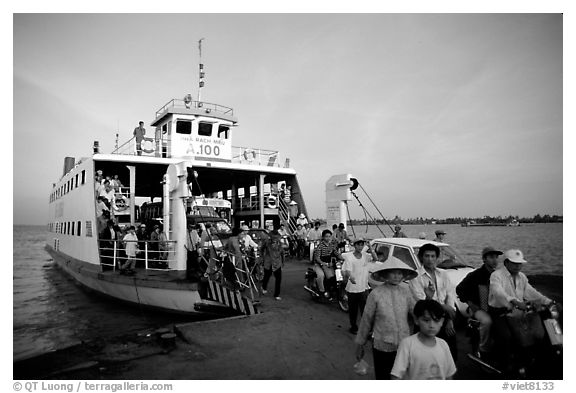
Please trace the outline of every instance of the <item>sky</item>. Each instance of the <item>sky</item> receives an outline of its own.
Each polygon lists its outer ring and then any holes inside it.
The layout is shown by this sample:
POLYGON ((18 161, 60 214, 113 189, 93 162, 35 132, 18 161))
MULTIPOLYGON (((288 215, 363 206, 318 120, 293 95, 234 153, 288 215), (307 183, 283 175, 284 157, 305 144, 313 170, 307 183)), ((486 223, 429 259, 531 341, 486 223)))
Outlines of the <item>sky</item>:
MULTIPOLYGON (((129 139, 140 119, 149 127, 156 110, 172 99, 197 94, 198 40, 204 37, 202 55, 206 76, 202 100, 232 107, 239 121, 232 144, 280 151, 296 170, 310 218, 325 217, 325 182, 334 174, 349 173, 356 177, 386 217, 465 217, 549 214, 563 215, 563 14, 246 14, 13 14, 13 224, 46 224, 49 192, 62 173, 64 156, 85 157, 91 154, 93 141, 98 140, 104 153, 112 150, 118 128, 121 142, 129 139)), ((352 218, 364 218, 352 200, 352 218)), ((362 202, 369 207, 368 199, 359 191, 362 202)))

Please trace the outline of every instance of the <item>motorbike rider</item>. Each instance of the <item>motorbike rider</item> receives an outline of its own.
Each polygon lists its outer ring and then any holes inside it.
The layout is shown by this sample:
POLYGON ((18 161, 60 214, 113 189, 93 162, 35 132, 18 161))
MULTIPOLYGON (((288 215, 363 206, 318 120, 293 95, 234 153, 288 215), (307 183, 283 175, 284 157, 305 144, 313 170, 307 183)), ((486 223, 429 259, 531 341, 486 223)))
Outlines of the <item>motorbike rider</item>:
POLYGON ((309 231, 307 239, 309 242, 313 242, 321 240, 322 236, 322 232, 320 229, 320 223, 321 222, 317 221, 314 224, 314 228, 309 231))
POLYGON ((468 304, 468 316, 476 319, 479 323, 479 333, 480 337, 479 344, 480 358, 485 357, 485 354, 490 351, 490 330, 492 323, 492 319, 488 313, 488 290, 490 283, 490 276, 498 266, 498 259, 502 252, 491 247, 486 247, 482 250, 482 254, 483 265, 467 275, 456 287, 456 293, 461 301, 468 304))
MULTIPOLYGON (((542 305, 549 305, 554 302, 542 294, 531 286, 525 274, 521 272, 522 266, 527 263, 521 250, 515 249, 507 250, 503 255, 504 261, 502 268, 496 270, 491 274, 488 300, 489 312, 493 320, 492 331, 497 347, 501 353, 501 362, 508 372, 513 371, 512 366, 513 362, 512 343, 513 336, 510 327, 510 321, 506 318, 508 313, 516 309, 524 311, 528 309, 530 301, 542 305)), ((525 358, 521 353, 520 359, 525 358)))
POLYGON ((329 279, 333 278, 335 274, 331 262, 331 258, 334 257, 341 261, 344 260, 343 259, 335 244, 331 241, 332 237, 332 232, 327 229, 322 232, 322 240, 314 252, 314 266, 313 268, 316 274, 317 285, 320 292, 322 292, 326 298, 330 298, 330 294, 325 290, 324 283, 324 278, 329 279))
POLYGON ((334 237, 338 245, 338 247, 344 247, 345 245, 345 241, 350 241, 350 239, 345 229, 345 227, 344 223, 340 223, 337 228, 334 232, 334 237))

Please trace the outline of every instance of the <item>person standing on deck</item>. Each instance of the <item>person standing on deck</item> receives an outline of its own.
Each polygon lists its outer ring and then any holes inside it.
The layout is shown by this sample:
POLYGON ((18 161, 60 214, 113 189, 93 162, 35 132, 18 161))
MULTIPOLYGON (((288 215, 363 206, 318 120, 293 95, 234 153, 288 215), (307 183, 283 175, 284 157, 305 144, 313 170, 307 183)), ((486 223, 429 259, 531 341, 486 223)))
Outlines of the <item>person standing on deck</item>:
POLYGON ((127 259, 125 264, 120 266, 120 273, 133 272, 136 264, 136 256, 138 248, 138 238, 135 233, 135 227, 131 225, 128 229, 128 233, 124 236, 123 240, 127 259))
MULTIPOLYGON (((100 250, 101 260, 103 264, 112 265, 114 264, 114 246, 117 239, 118 241, 118 236, 116 231, 114 227, 115 225, 114 220, 108 220, 106 228, 99 234, 100 244, 100 250)), ((118 247, 115 248, 118 249, 118 247)))
POLYGON ((188 223, 188 229, 186 243, 187 254, 186 277, 189 280, 196 278, 201 275, 199 261, 198 247, 200 243, 200 237, 193 223, 188 223))
MULTIPOLYGON (((137 255, 139 255, 139 258, 145 259, 146 245, 146 240, 150 240, 148 234, 146 230, 146 226, 145 224, 141 224, 136 232, 136 236, 137 236, 139 240, 138 247, 139 249, 137 255)), ((148 259, 150 259, 149 252, 148 254, 148 259)))
POLYGON ((139 125, 139 126, 134 129, 133 133, 136 143, 137 156, 141 156, 142 154, 142 149, 141 144, 144 139, 144 138, 146 131, 144 127, 144 122, 140 120, 139 125))
POLYGON ((160 226, 156 223, 153 228, 153 230, 150 236, 150 242, 148 247, 149 253, 149 259, 153 259, 155 260, 159 259, 159 250, 160 230, 160 226))

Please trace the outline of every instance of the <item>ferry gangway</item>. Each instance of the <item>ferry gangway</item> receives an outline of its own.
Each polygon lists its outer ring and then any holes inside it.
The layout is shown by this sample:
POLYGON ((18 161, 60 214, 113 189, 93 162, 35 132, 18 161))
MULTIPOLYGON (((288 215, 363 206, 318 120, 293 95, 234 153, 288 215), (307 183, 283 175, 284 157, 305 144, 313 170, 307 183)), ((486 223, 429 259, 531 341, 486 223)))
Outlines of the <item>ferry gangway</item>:
MULTIPOLYGON (((209 272, 207 268, 207 274, 210 279, 220 281, 220 284, 229 286, 233 290, 238 290, 242 292, 247 289, 250 295, 251 302, 255 301, 254 291, 259 294, 258 284, 263 280, 263 262, 261 257, 252 257, 243 253, 240 265, 236 263, 237 259, 236 254, 225 250, 219 252, 221 258, 209 257, 215 262, 212 266, 216 269, 209 272), (234 267, 234 278, 230 283, 230 277, 226 277, 223 271, 226 258, 229 259, 227 263, 231 263, 234 267)), ((210 264, 203 255, 201 258, 206 266, 210 266, 210 264)))

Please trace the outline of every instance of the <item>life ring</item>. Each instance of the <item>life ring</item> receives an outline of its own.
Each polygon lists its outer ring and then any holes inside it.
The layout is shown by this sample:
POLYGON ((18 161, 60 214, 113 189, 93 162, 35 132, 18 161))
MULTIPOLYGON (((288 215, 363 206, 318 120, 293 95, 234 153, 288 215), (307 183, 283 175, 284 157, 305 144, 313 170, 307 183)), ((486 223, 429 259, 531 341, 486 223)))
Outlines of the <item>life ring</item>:
POLYGON ((114 210, 118 212, 123 211, 129 208, 129 204, 124 196, 121 196, 114 198, 113 206, 112 206, 114 210))
POLYGON ((142 151, 148 154, 155 153, 154 140, 153 138, 144 138, 144 139, 141 144, 141 147, 142 151))
POLYGON ((269 208, 277 208, 277 199, 276 197, 272 195, 268 195, 266 199, 266 206, 269 208))
POLYGON ((247 150, 244 150, 243 156, 246 161, 251 162, 255 159, 256 159, 256 152, 250 149, 245 149, 247 150))

